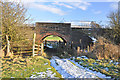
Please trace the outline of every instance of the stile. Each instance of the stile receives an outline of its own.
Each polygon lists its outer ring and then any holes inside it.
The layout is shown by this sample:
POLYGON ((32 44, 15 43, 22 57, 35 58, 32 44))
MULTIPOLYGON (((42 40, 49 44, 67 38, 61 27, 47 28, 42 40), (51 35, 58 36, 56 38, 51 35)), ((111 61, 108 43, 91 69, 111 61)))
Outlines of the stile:
POLYGON ((39 45, 35 44, 36 33, 34 33, 33 38, 33 49, 32 54, 34 58, 35 55, 39 55, 39 50, 41 54, 43 53, 44 45, 44 43, 42 43, 39 45), (36 49, 36 47, 37 47, 37 48, 36 49), (35 51, 36 50, 38 51, 35 51))

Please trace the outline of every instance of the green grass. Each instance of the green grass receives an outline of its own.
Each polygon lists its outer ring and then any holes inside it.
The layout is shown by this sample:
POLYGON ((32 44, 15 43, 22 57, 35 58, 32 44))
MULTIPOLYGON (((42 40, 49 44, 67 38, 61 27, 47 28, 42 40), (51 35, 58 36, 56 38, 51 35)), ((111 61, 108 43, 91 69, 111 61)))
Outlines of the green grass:
POLYGON ((114 78, 119 78, 120 76, 119 69, 120 71, 120 65, 119 64, 115 65, 114 63, 110 62, 110 60, 102 60, 98 61, 94 59, 86 59, 82 58, 78 58, 74 60, 80 64, 80 65, 88 68, 91 70, 103 73, 104 74, 107 76, 116 77, 114 78), (106 70, 107 67, 108 70, 106 70), (79 62, 80 62, 81 63, 79 63, 79 62), (92 68, 91 69, 91 67, 92 67, 92 68))
POLYGON ((51 35, 47 37, 43 40, 48 40, 55 41, 53 40, 58 41, 60 41, 58 40, 63 41, 60 37, 52 35, 51 35))
POLYGON ((50 67, 50 62, 49 60, 42 57, 36 57, 32 58, 34 57, 24 58, 18 57, 20 58, 2 58, 2 78, 8 78, 12 77, 19 78, 26 78, 31 76, 32 74, 37 75, 35 72, 46 72, 47 68, 51 68, 50 70, 54 73, 56 73, 55 77, 57 77, 61 78, 61 76, 51 65, 50 67), (48 63, 48 65, 43 65, 46 63, 48 63))

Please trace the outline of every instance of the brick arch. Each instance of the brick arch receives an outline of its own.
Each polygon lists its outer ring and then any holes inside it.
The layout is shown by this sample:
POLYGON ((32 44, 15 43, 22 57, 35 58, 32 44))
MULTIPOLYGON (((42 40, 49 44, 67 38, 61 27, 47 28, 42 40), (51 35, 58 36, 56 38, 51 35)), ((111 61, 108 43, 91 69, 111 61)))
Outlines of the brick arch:
POLYGON ((63 41, 67 43, 69 40, 67 37, 67 36, 61 34, 56 32, 49 32, 47 33, 43 33, 42 35, 38 35, 37 39, 39 43, 40 42, 44 42, 43 41, 47 36, 54 35, 60 37, 63 41))
POLYGON ((43 39, 48 36, 51 35, 55 35, 61 37, 65 42, 69 43, 71 40, 71 30, 70 25, 72 24, 68 23, 44 23, 36 22, 36 29, 35 27, 36 32, 35 30, 37 36, 36 37, 36 42, 39 43, 43 42, 43 39))

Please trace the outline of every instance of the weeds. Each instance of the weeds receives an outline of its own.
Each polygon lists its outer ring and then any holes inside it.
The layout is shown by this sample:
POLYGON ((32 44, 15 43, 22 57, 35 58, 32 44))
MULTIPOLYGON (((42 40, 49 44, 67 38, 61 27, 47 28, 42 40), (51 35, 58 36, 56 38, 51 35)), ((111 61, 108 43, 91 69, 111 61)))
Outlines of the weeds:
POLYGON ((119 78, 120 77, 119 68, 120 70, 120 65, 115 63, 118 63, 116 61, 106 60, 102 60, 88 59, 80 58, 76 58, 75 61, 79 63, 81 66, 89 68, 91 70, 103 73, 104 74, 107 76, 110 76, 114 78, 119 78))
POLYGON ((10 77, 19 78, 30 78, 28 77, 33 76, 31 75, 36 73, 34 72, 46 72, 47 70, 47 68, 51 68, 51 71, 57 75, 54 76, 61 78, 61 76, 51 65, 50 67, 50 62, 49 60, 42 57, 37 58, 39 57, 35 57, 33 58, 34 57, 22 58, 18 57, 15 57, 11 58, 2 58, 2 78, 12 78, 10 77), (48 63, 47 65, 43 65, 46 63, 48 63))

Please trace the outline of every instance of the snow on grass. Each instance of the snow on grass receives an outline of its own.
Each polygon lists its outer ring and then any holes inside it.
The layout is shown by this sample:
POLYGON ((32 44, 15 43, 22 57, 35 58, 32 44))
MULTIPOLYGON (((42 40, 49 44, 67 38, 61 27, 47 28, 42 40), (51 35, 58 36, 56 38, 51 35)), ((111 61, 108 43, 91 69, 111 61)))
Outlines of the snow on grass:
POLYGON ((54 76, 56 76, 56 73, 54 73, 50 70, 48 70, 52 68, 47 68, 47 71, 45 72, 33 72, 37 74, 31 74, 33 75, 29 77, 31 78, 58 78, 54 76))
MULTIPOLYGON (((56 60, 54 56, 51 58, 54 58, 50 60, 51 64, 51 66, 53 66, 58 72, 59 73, 62 75, 62 78, 67 78, 71 76, 72 75, 70 75, 65 71, 62 69, 62 67, 57 64, 55 60, 56 60)), ((57 57, 56 57, 57 59, 59 58, 57 57)))
POLYGON ((2 70, 2 78, 27 78, 32 77, 30 78, 34 77, 33 78, 39 77, 42 78, 46 77, 44 78, 54 78, 58 77, 61 78, 61 75, 51 66, 50 65, 50 61, 47 59, 40 56, 31 57, 23 58, 14 56, 13 58, 2 58, 2 68, 1 66, 2 70), (46 74, 43 74, 44 73, 46 74))
POLYGON ((86 70, 91 72, 95 74, 100 78, 114 78, 118 79, 119 75, 118 72, 119 64, 118 66, 119 62, 114 61, 110 60, 99 60, 89 59, 85 56, 80 56, 82 57, 77 57, 75 60, 74 56, 72 59, 72 57, 67 60, 70 60, 71 61, 78 66, 78 67, 83 68, 86 70))
POLYGON ((93 41, 94 42, 98 41, 97 40, 96 38, 89 36, 93 41))
POLYGON ((62 78, 99 78, 95 75, 97 74, 90 73, 92 72, 87 71, 84 69, 80 67, 80 68, 71 63, 68 59, 60 59, 59 57, 55 56, 54 55, 50 61, 51 62, 51 66, 53 66, 62 76, 62 78))
POLYGON ((80 56, 82 57, 76 57, 79 58, 89 59, 85 56, 80 56))
MULTIPOLYGON (((96 74, 96 76, 98 76, 100 78, 110 78, 112 77, 107 77, 107 76, 99 72, 94 71, 90 70, 87 68, 85 68, 73 60, 67 59, 70 60, 72 62, 77 66, 82 69, 84 69, 89 72, 96 74)), ((92 67, 91 66, 91 68, 92 68, 92 67)))
POLYGON ((48 63, 43 64, 46 65, 48 65, 48 63))

